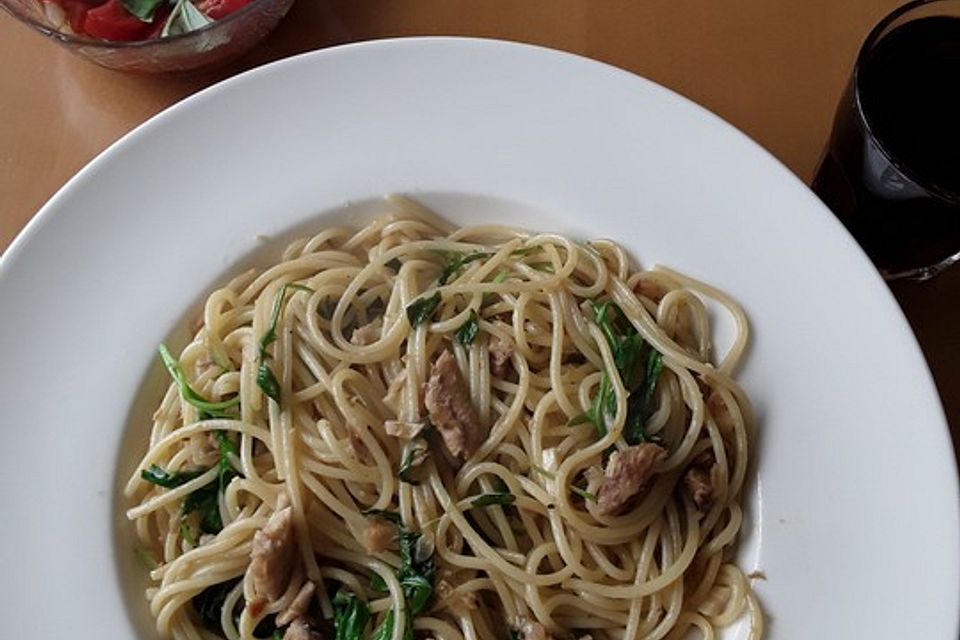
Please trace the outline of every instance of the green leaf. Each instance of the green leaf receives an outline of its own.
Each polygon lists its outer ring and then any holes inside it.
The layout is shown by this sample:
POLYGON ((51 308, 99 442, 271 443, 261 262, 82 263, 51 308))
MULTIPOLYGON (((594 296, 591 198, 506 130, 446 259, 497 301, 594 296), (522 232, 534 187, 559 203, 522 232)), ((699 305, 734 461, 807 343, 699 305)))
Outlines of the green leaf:
POLYGON ((588 410, 589 422, 593 424, 599 435, 601 437, 607 433, 610 421, 612 421, 616 413, 616 395, 610 380, 609 376, 605 373, 602 378, 598 391, 594 398, 590 411, 588 410))
POLYGON ((219 495, 223 493, 231 480, 239 475, 234 469, 230 461, 230 457, 238 455, 236 446, 225 431, 218 430, 213 433, 217 441, 220 456, 218 464, 219 473, 217 479, 191 493, 185 498, 181 512, 181 521, 194 513, 198 514, 201 532, 215 535, 221 531, 223 527, 219 506, 219 495))
POLYGON ((188 523, 181 519, 179 528, 181 536, 187 543, 193 547, 197 547, 197 542, 192 530, 188 523))
POLYGON ((592 302, 593 309, 596 323, 601 329, 607 339, 609 345, 612 351, 617 345, 616 335, 613 328, 611 320, 611 307, 618 308, 610 301, 606 301, 601 303, 592 302))
MULTIPOLYGON (((627 412, 623 434, 626 441, 631 445, 651 440, 644 431, 646 421, 652 413, 653 396, 657 380, 662 369, 662 355, 645 342, 618 306, 611 301, 591 302, 595 319, 611 349, 615 365, 622 384, 627 393, 627 412)), ((597 393, 592 402, 590 410, 570 421, 571 425, 589 422, 594 425, 601 437, 607 432, 616 412, 616 398, 609 372, 605 372, 597 393)))
POLYGON ((414 554, 415 546, 421 535, 421 533, 409 531, 402 529, 399 534, 401 564, 400 573, 410 572, 414 571, 414 554))
POLYGON ((594 502, 599 501, 596 495, 578 487, 571 485, 569 488, 571 492, 585 499, 594 502))
POLYGON ((122 0, 122 5, 128 12, 144 22, 152 23, 156 9, 167 0, 122 0))
POLYGON ((556 480, 556 474, 547 470, 544 468, 537 465, 531 464, 531 468, 532 468, 539 473, 545 477, 551 480, 556 480))
POLYGON ((552 274, 556 273, 553 265, 549 263, 536 263, 528 265, 535 270, 546 273, 552 274))
POLYGON ((267 330, 262 337, 260 341, 260 353, 261 361, 266 355, 266 350, 277 338, 276 332, 277 326, 286 295, 288 290, 301 291, 314 293, 314 290, 308 286, 296 283, 288 283, 283 286, 275 299, 270 318, 270 322, 267 330))
MULTIPOLYGON (((403 636, 405 640, 413 640, 412 620, 428 606, 433 594, 433 585, 436 569, 435 559, 433 555, 420 561, 415 559, 415 548, 422 534, 405 530, 401 524, 399 532, 399 541, 401 565, 396 575, 403 589, 405 598, 406 622, 403 636)), ((375 629, 372 636, 374 640, 391 638, 396 613, 392 610, 386 614, 381 625, 375 629)), ((379 574, 374 574, 369 588, 375 592, 386 592, 387 588, 379 574)))
POLYGON ((218 447, 220 456, 218 464, 219 470, 218 480, 219 484, 219 489, 222 493, 231 480, 239 475, 232 466, 231 457, 240 457, 236 446, 224 430, 216 430, 214 435, 218 443, 218 447))
POLYGON ((187 33, 201 28, 213 22, 214 21, 198 10, 191 0, 178 0, 167 19, 161 32, 161 37, 167 37, 187 33))
POLYGON ((506 506, 514 504, 516 500, 516 496, 510 493, 487 493, 474 498, 471 502, 471 506, 477 508, 487 507, 493 505, 506 506))
POLYGON ((193 390, 188 383, 178 361, 174 359, 165 345, 161 344, 158 349, 161 358, 170 375, 178 385, 182 396, 185 401, 212 417, 221 418, 231 417, 226 410, 238 405, 240 401, 239 395, 221 402, 214 402, 206 400, 193 390))
POLYGON ((489 253, 475 252, 465 256, 457 253, 453 253, 444 266, 438 279, 438 286, 444 286, 452 277, 457 276, 464 266, 474 261, 488 258, 494 254, 489 253))
POLYGON ((335 635, 335 640, 363 640, 363 633, 370 618, 370 611, 367 603, 359 599, 356 595, 341 588, 333 598, 335 635))
POLYGON ((628 392, 633 392, 643 379, 643 363, 642 352, 645 342, 638 333, 633 333, 620 339, 618 344, 613 352, 614 360, 621 377, 622 384, 628 392))
POLYGON ((259 355, 260 361, 256 379, 258 387, 270 398, 276 403, 280 404, 280 386, 273 371, 265 362, 268 356, 267 349, 277 338, 276 329, 288 289, 289 290, 313 293, 313 289, 305 285, 294 283, 286 283, 281 289, 275 299, 271 314, 270 322, 267 330, 261 338, 259 345, 259 355))
POLYGON ((479 330, 478 316, 475 310, 471 309, 468 319, 456 332, 455 337, 457 342, 465 346, 470 345, 475 339, 478 334, 479 330))
POLYGON ((135 547, 134 552, 140 562, 148 571, 152 571, 158 568, 159 565, 151 552, 139 547, 135 547))
POLYGON ((438 290, 431 296, 418 298, 408 305, 406 309, 406 315, 412 327, 416 327, 426 321, 430 319, 441 301, 441 296, 438 290))
POLYGON ((361 511, 361 513, 366 516, 374 516, 388 521, 398 526, 402 526, 402 519, 400 514, 394 511, 375 509, 369 509, 361 511))
POLYGON ((336 303, 329 298, 325 296, 320 301, 318 305, 318 312, 320 316, 326 320, 331 320, 336 308, 336 303))
POLYGON ((207 471, 206 469, 200 469, 170 473, 155 464, 146 469, 141 471, 141 478, 146 481, 165 488, 172 489, 180 486, 198 477, 207 471))
POLYGON ((206 627, 219 631, 221 630, 221 614, 226 598, 239 581, 239 578, 215 584, 205 589, 192 599, 192 604, 201 621, 206 627))
POLYGON ((643 392, 644 404, 645 409, 652 411, 652 401, 655 391, 657 382, 662 372, 663 366, 663 358, 662 354, 655 350, 651 349, 648 358, 643 392))
POLYGON ((388 588, 382 576, 376 573, 374 573, 371 579, 370 584, 370 590, 377 593, 388 593, 388 588))
POLYGON ((433 555, 419 562, 415 558, 414 553, 416 545, 421 536, 420 533, 406 531, 401 529, 399 538, 400 543, 401 568, 398 574, 398 578, 404 588, 405 596, 408 604, 411 622, 413 617, 419 614, 427 605, 433 592, 433 581, 436 569, 435 560, 433 555))
POLYGON ((265 363, 261 363, 258 369, 256 381, 258 386, 263 392, 266 395, 279 405, 280 401, 280 386, 271 368, 265 363))
POLYGON ((398 471, 398 477, 403 482, 414 485, 418 485, 419 481, 412 476, 417 467, 413 465, 417 458, 428 451, 428 446, 425 439, 421 437, 407 444, 398 471))
POLYGON ((425 576, 415 573, 411 573, 400 578, 400 583, 404 590, 408 608, 410 615, 415 616, 424 610, 429 602, 433 592, 433 586, 429 580, 425 576))
POLYGON ((184 501, 182 512, 185 516, 196 512, 199 517, 201 532, 215 535, 222 530, 223 525, 219 509, 218 492, 218 482, 211 483, 189 494, 184 501))
POLYGON ((658 436, 648 436, 645 431, 646 423, 655 410, 654 403, 654 396, 657 382, 661 374, 663 366, 662 354, 651 348, 647 355, 643 385, 642 389, 632 394, 628 400, 628 416, 624 436, 626 441, 632 445, 644 442, 654 442, 661 445, 663 439, 658 436))
POLYGON ((376 628, 370 640, 388 640, 392 637, 394 622, 394 613, 392 609, 386 615, 380 626, 376 628))
POLYGON ((593 423, 593 418, 589 412, 585 412, 576 416, 570 420, 567 424, 567 426, 577 426, 581 424, 589 423, 593 423))

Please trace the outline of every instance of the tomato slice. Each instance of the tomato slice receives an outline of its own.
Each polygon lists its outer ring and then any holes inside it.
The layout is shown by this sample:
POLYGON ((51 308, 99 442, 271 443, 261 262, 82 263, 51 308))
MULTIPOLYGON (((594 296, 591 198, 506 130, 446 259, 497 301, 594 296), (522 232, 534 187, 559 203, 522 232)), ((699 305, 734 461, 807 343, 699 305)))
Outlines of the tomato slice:
POLYGON ((154 29, 155 24, 143 22, 127 11, 120 0, 109 0, 103 4, 86 12, 82 30, 88 35, 106 40, 117 41, 132 41, 146 39, 154 29))
POLYGON ((70 27, 74 33, 82 34, 84 30, 84 22, 87 12, 93 7, 101 2, 85 0, 54 0, 53 3, 58 5, 63 9, 70 27))
POLYGON ((249 4, 252 0, 201 0, 197 6, 199 10, 213 20, 216 20, 228 15, 249 4))

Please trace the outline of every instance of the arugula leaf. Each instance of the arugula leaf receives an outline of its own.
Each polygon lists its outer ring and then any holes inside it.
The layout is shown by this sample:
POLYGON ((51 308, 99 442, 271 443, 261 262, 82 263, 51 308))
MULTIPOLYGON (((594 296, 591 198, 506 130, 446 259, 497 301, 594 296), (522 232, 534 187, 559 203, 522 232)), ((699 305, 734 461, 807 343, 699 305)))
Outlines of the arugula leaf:
POLYGON ((439 286, 446 285, 450 278, 459 274, 463 267, 471 262, 491 257, 493 253, 475 252, 468 255, 456 253, 452 254, 452 256, 444 266, 437 281, 439 286))
POLYGON ((493 505, 506 506, 514 504, 516 500, 516 496, 510 493, 486 493, 474 498, 471 502, 472 507, 480 508, 493 505))
POLYGON ((272 309, 270 322, 267 330, 262 337, 260 341, 260 356, 262 360, 266 355, 266 350, 277 338, 276 330, 283 304, 288 290, 292 289, 295 291, 305 291, 314 294, 314 290, 308 286, 296 283, 286 283, 281 289, 276 298, 272 309))
MULTIPOLYGON (((397 577, 404 591, 406 612, 405 621, 404 640, 413 640, 412 622, 414 617, 420 613, 428 606, 433 594, 433 582, 436 569, 435 559, 432 555, 423 561, 417 562, 414 556, 414 550, 421 533, 407 531, 401 528, 399 537, 401 564, 397 577)), ((386 614, 382 623, 373 633, 372 640, 385 640, 391 637, 396 613, 392 610, 386 614)), ((374 580, 371 580, 371 589, 376 590, 374 580)), ((383 590, 386 591, 385 584, 383 590)))
POLYGON ((394 511, 383 510, 379 509, 369 509, 361 511, 361 515, 378 517, 393 523, 398 526, 402 526, 402 519, 400 514, 394 511))
POLYGON ((398 579, 403 587, 409 610, 411 619, 423 610, 429 601, 433 591, 433 581, 436 568, 433 555, 418 563, 414 556, 414 549, 421 536, 419 532, 411 532, 401 529, 399 538, 400 544, 401 567, 398 573, 398 579))
POLYGON ((230 460, 230 456, 238 457, 238 451, 235 444, 229 437, 225 431, 217 430, 214 435, 218 443, 220 458, 218 463, 219 469, 219 474, 218 479, 220 491, 224 491, 226 487, 232 479, 238 475, 234 469, 230 460))
POLYGON ((265 363, 261 362, 257 374, 256 381, 259 388, 270 398, 279 404, 280 402, 280 388, 279 383, 270 367, 265 363))
POLYGON ((320 301, 318 305, 318 312, 320 316, 326 320, 331 320, 336 308, 336 303, 329 298, 325 296, 320 301))
POLYGON ((186 521, 181 520, 179 528, 181 536, 187 543, 193 547, 197 547, 197 542, 192 530, 192 529, 186 521))
POLYGON ((264 362, 269 356, 267 350, 270 345, 277 340, 276 330, 283 304, 288 290, 314 292, 313 288, 297 283, 287 283, 282 287, 275 300, 271 313, 271 319, 268 329, 261 338, 259 345, 259 357, 260 361, 256 379, 258 387, 270 398, 280 404, 280 386, 275 375, 270 367, 264 362))
POLYGON ((143 22, 152 23, 156 9, 167 0, 122 0, 122 4, 125 9, 143 22))
POLYGON ((412 441, 405 446, 402 460, 398 470, 398 476, 401 481, 418 486, 419 482, 413 475, 415 471, 429 452, 426 437, 430 431, 424 431, 420 437, 412 441))
POLYGON ((465 346, 470 345, 475 339, 479 331, 478 317, 476 311, 471 309, 468 319, 464 323, 456 332, 455 337, 457 342, 465 346))
POLYGON ((576 486, 572 485, 569 488, 571 492, 585 499, 593 502, 597 502, 598 498, 596 495, 576 486))
MULTIPOLYGON (((394 611, 390 610, 386 615, 381 625, 376 628, 370 640, 388 640, 392 637, 394 622, 394 611)), ((404 640, 413 640, 412 627, 408 619, 407 628, 403 636, 404 640)))
POLYGON ((648 358, 646 369, 643 393, 644 403, 644 410, 652 412, 651 402, 655 391, 657 381, 659 378, 663 368, 663 357, 661 353, 651 349, 648 358))
POLYGON ((616 396, 608 375, 604 373, 597 393, 594 397, 590 408, 587 412, 575 417, 569 422, 567 426, 575 426, 586 423, 593 424, 600 438, 608 431, 608 422, 614 418, 616 411, 616 396))
POLYGON ((433 586, 431 581, 427 577, 414 573, 399 578, 404 591, 410 616, 415 616, 425 609, 433 593, 433 586))
POLYGON ((653 436, 646 435, 645 426, 647 421, 654 411, 653 400, 657 382, 663 367, 662 354, 652 349, 648 353, 642 390, 633 393, 628 399, 628 417, 625 427, 624 438, 630 444, 636 444, 644 442, 654 442, 662 445, 662 438, 657 434, 653 436))
POLYGON ((211 483, 191 493, 185 498, 182 509, 182 518, 194 512, 199 515, 201 532, 215 535, 221 531, 223 526, 219 508, 218 492, 218 482, 211 483))
POLYGON ((626 389, 633 390, 643 381, 643 363, 642 352, 645 342, 637 332, 622 338, 613 353, 614 361, 621 376, 621 381, 626 389))
MULTIPOLYGON (((617 372, 627 393, 627 414, 623 434, 626 441, 632 445, 651 440, 644 432, 645 424, 653 411, 653 397, 657 380, 662 369, 662 355, 645 342, 617 305, 610 301, 592 304, 596 323, 600 328, 610 346, 617 372)), ((606 371, 589 410, 569 422, 571 426, 588 422, 594 425, 601 437, 606 433, 616 412, 616 398, 609 375, 606 371)))
POLYGON ((336 631, 335 640, 363 640, 363 632, 370 618, 370 611, 367 603, 359 599, 356 595, 341 588, 334 597, 332 603, 334 607, 334 625, 336 631))
POLYGON ((202 623, 208 628, 219 631, 221 630, 221 614, 226 598, 239 581, 239 578, 211 585, 192 598, 192 604, 202 623))
POLYGON ((556 480, 556 473, 551 472, 544 468, 534 464, 531 464, 531 468, 547 478, 551 480, 556 480))
POLYGON ((577 426, 581 424, 589 423, 593 422, 592 416, 590 412, 585 412, 576 416, 570 420, 567 424, 567 426, 577 426))
POLYGON ((134 552, 140 562, 148 571, 152 571, 158 568, 159 565, 151 552, 139 547, 135 547, 134 552))
POLYGON ((371 591, 378 593, 387 593, 388 589, 384 580, 378 573, 374 573, 371 579, 369 587, 371 591))
MULTIPOLYGON (((226 598, 242 578, 234 578, 221 583, 214 584, 192 598, 191 603, 201 622, 207 629, 221 635, 223 631, 221 624, 221 620, 226 598)), ((275 615, 270 614, 259 621, 253 632, 252 637, 257 638, 276 638, 279 632, 282 640, 283 635, 278 629, 275 615)), ((230 613, 235 625, 239 626, 240 615, 246 606, 246 600, 241 596, 236 602, 230 613)), ((209 634, 201 634, 205 637, 209 634)))
POLYGON ((168 489, 172 489, 180 486, 198 477, 207 471, 204 469, 200 469, 170 473, 158 466, 154 464, 147 469, 141 471, 141 478, 146 481, 168 489))
POLYGON ((191 493, 185 498, 181 512, 181 522, 193 513, 197 513, 200 524, 200 528, 203 533, 216 534, 222 530, 223 526, 219 506, 219 495, 224 492, 231 480, 239 475, 234 469, 230 461, 230 455, 237 456, 237 450, 234 443, 224 431, 219 430, 214 432, 214 436, 217 440, 220 457, 218 464, 219 473, 217 479, 191 493))
POLYGON ((412 327, 416 327, 431 318, 441 300, 441 296, 438 290, 431 296, 418 298, 408 305, 406 309, 406 315, 412 327))
POLYGON ((161 358, 170 375, 179 386, 182 398, 188 403, 209 415, 217 418, 230 417, 226 410, 238 405, 240 401, 239 395, 221 402, 214 402, 206 400, 193 390, 188 383, 179 363, 170 353, 165 345, 161 344, 158 349, 161 358))

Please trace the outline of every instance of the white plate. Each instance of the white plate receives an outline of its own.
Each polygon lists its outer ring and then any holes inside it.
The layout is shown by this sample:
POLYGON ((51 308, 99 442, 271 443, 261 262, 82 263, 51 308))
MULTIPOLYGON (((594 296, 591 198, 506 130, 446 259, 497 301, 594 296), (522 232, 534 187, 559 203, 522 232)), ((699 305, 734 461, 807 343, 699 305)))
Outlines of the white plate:
POLYGON ((948 433, 931 378, 904 318, 870 264, 832 216, 796 178, 743 135, 697 106, 648 81, 586 59, 523 45, 444 38, 374 42, 331 49, 272 64, 211 88, 159 115, 102 154, 56 195, 15 242, 0 262, 2 451, 0 513, 0 617, 23 638, 123 638, 138 634, 140 597, 124 584, 135 568, 117 517, 116 469, 134 464, 120 443, 128 424, 142 427, 155 396, 134 404, 148 371, 158 376, 154 349, 193 311, 202 295, 261 246, 257 234, 271 235, 270 251, 295 227, 322 228, 347 205, 393 191, 419 193, 455 221, 497 220, 537 229, 619 239, 645 264, 666 263, 724 288, 743 303, 756 331, 742 380, 760 415, 759 462, 741 561, 768 576, 756 585, 774 638, 958 638, 958 484, 948 433))

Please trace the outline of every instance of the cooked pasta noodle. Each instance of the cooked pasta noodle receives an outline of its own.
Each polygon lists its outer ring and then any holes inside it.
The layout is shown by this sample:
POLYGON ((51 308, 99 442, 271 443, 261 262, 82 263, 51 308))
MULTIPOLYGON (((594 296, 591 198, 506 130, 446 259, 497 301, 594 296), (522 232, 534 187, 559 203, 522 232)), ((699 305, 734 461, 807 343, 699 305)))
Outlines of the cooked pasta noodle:
POLYGON ((456 640, 524 638, 679 639, 696 630, 705 638, 742 617, 749 618, 750 638, 762 636, 762 615, 745 576, 730 560, 739 533, 753 422, 749 402, 732 377, 745 352, 749 327, 739 306, 722 292, 668 269, 638 270, 614 241, 579 242, 554 234, 529 234, 498 226, 454 228, 411 200, 391 196, 386 213, 358 231, 336 227, 288 245, 279 262, 263 271, 244 272, 207 298, 196 335, 177 357, 163 354, 174 378, 157 408, 146 454, 125 489, 141 550, 156 559, 147 596, 160 636, 180 639, 277 637, 285 638, 335 637, 456 640), (728 310, 737 336, 722 358, 713 352, 707 299, 728 310))

